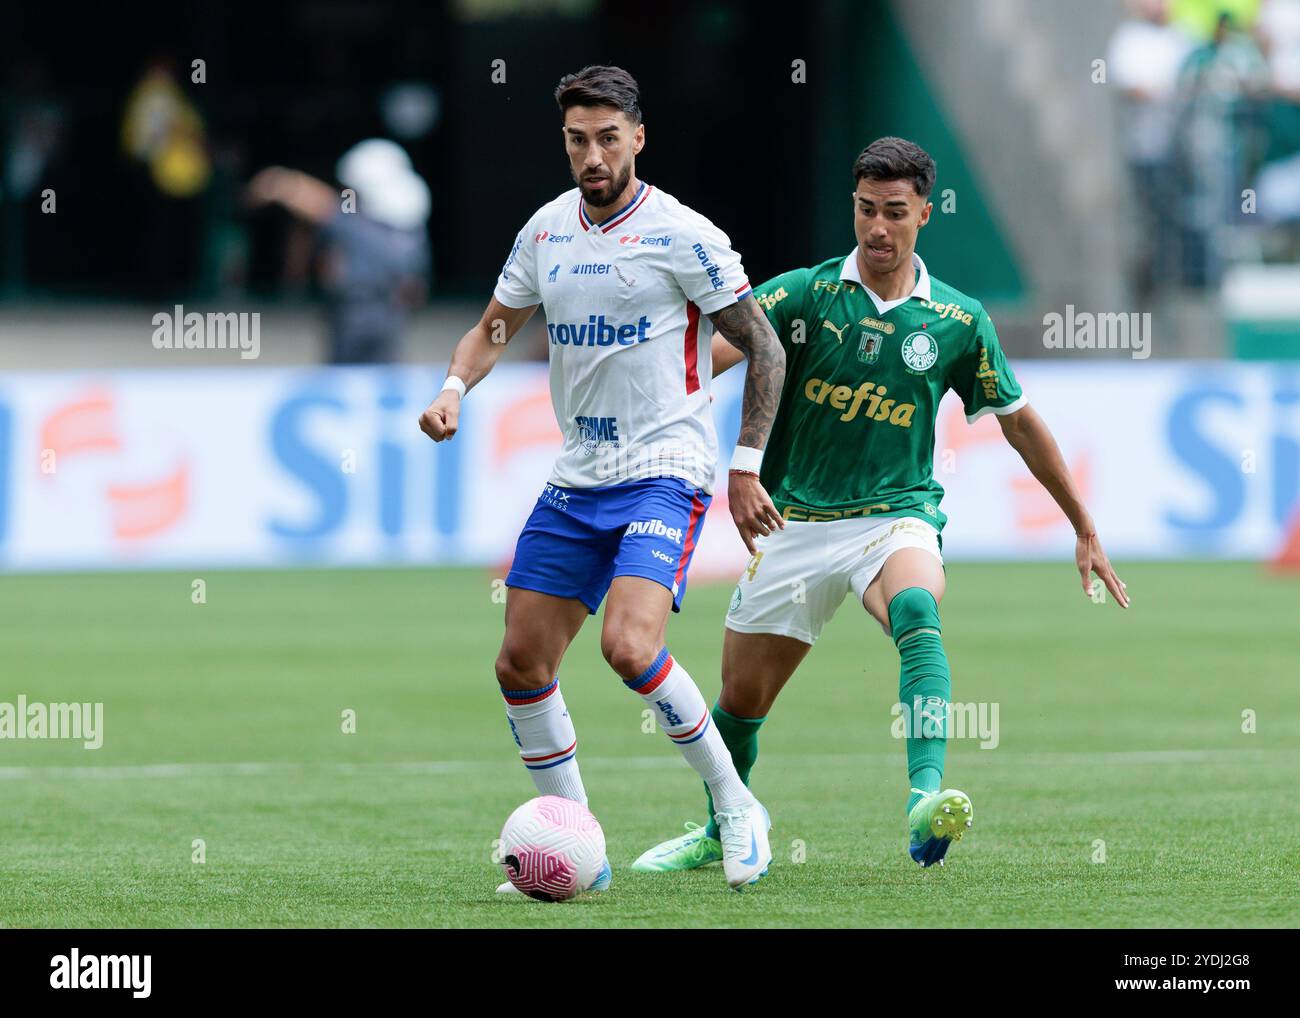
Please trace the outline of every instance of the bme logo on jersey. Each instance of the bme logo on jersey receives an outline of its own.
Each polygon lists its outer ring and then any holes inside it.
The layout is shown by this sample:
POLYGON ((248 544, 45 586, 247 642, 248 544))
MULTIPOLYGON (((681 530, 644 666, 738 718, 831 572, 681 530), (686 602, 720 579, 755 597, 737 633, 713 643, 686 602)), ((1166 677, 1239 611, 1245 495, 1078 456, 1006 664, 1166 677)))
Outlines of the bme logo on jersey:
POLYGON ((629 346, 648 339, 648 331, 652 324, 644 314, 635 324, 614 325, 606 321, 605 315, 590 315, 586 323, 578 324, 561 323, 555 324, 548 323, 547 328, 552 344, 593 347, 598 346, 610 346, 614 344, 629 346))
POLYGON ((575 416, 574 421, 577 426, 579 443, 584 452, 590 456, 598 447, 617 447, 619 443, 618 422, 616 417, 575 416))

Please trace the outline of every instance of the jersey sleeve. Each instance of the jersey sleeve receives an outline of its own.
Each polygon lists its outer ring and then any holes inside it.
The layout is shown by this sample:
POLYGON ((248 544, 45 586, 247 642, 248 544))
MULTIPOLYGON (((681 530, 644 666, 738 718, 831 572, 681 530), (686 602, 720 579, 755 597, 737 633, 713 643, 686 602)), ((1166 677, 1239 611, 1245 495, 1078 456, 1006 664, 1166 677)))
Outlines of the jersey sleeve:
POLYGON ((788 349, 792 341, 791 335, 797 321, 806 321, 805 300, 808 292, 809 270, 804 267, 783 273, 767 281, 755 290, 756 300, 768 318, 782 345, 788 349))
POLYGON ((536 273, 536 249, 538 245, 532 242, 531 221, 518 234, 510 253, 503 266, 494 291, 494 297, 503 305, 513 308, 531 307, 542 302, 536 273))
POLYGON ((676 243, 672 261, 672 271, 685 296, 705 314, 716 312, 751 294, 751 290, 739 255, 733 251, 728 236, 703 217, 698 217, 678 233, 681 243, 676 243))
POLYGON ((971 348, 954 366, 948 385, 960 396, 964 406, 967 422, 971 423, 989 413, 1000 415, 1012 413, 1026 404, 1027 400, 1000 345, 995 329, 986 311, 981 308, 975 320, 971 348))

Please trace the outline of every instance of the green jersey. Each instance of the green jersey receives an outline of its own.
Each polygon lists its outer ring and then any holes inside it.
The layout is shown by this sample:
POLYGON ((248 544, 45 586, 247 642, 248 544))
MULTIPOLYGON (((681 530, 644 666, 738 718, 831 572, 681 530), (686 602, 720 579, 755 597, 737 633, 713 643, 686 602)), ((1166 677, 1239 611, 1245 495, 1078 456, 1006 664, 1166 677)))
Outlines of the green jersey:
POLYGON ((777 275, 755 291, 787 354, 784 388, 762 463, 761 481, 785 519, 820 521, 863 515, 915 516, 942 528, 947 519, 938 507, 944 491, 933 475, 935 424, 939 402, 950 387, 960 396, 969 422, 988 412, 1009 413, 1025 404, 1024 396, 1001 350, 994 327, 980 303, 932 277, 916 256, 917 282, 909 298, 878 304, 861 281, 856 250, 847 257, 777 275))

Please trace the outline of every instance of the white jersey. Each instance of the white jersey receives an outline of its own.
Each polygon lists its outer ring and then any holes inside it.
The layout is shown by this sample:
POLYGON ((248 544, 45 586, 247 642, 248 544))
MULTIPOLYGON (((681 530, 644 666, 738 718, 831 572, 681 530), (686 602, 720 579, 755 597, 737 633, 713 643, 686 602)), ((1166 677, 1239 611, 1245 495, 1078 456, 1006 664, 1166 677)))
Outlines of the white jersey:
POLYGON ((542 303, 549 336, 551 398, 564 443, 549 482, 562 487, 601 487, 653 477, 675 476, 711 493, 718 449, 710 408, 712 323, 705 317, 751 294, 738 254, 731 250, 729 238, 707 219, 644 182, 630 202, 599 224, 590 222, 577 187, 542 207, 519 233, 494 290, 495 299, 514 309, 542 303))

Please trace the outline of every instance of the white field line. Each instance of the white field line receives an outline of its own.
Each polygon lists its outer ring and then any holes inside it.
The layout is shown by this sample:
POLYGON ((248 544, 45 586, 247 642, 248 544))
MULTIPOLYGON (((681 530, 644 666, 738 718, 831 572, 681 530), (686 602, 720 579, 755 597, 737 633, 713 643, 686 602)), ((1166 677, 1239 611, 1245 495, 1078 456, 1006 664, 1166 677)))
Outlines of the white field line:
MULTIPOLYGON (((288 776, 324 773, 339 776, 396 775, 444 775, 518 767, 511 758, 496 759, 361 763, 243 762, 211 763, 170 763, 88 766, 0 766, 0 780, 55 779, 143 779, 288 776)), ((1014 766, 1039 765, 1096 766, 1181 765, 1257 761, 1297 751, 1254 749, 1200 749, 1096 752, 1046 752, 1016 753, 1005 750, 963 755, 961 765, 986 764, 1014 766)), ((762 754, 765 763, 806 764, 826 767, 875 765, 896 767, 904 759, 901 746, 898 753, 850 754, 762 754)), ((666 752, 658 756, 580 757, 581 766, 600 769, 653 769, 687 765, 679 756, 666 752)))

